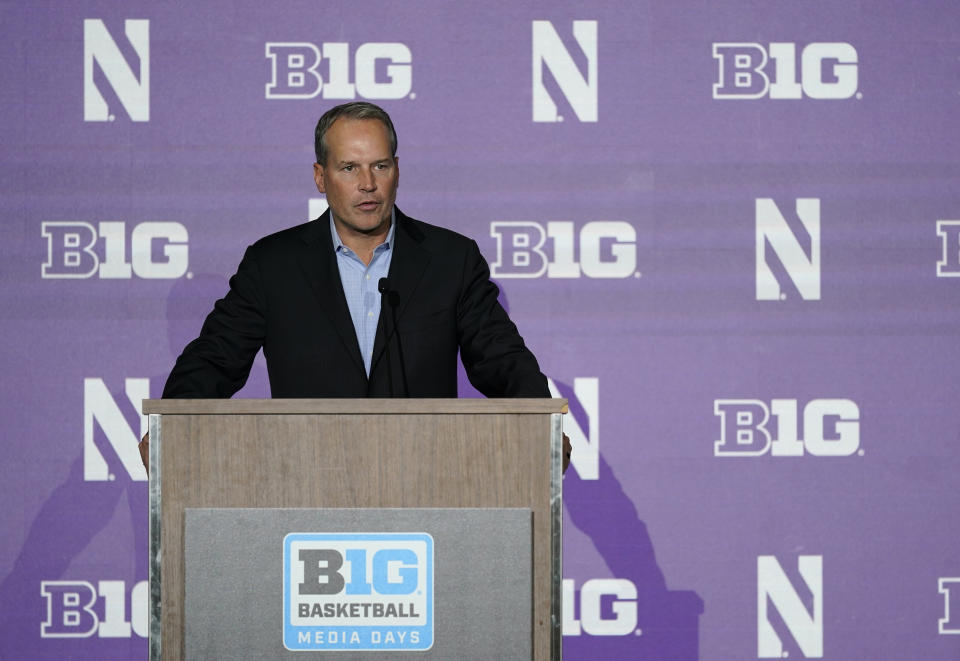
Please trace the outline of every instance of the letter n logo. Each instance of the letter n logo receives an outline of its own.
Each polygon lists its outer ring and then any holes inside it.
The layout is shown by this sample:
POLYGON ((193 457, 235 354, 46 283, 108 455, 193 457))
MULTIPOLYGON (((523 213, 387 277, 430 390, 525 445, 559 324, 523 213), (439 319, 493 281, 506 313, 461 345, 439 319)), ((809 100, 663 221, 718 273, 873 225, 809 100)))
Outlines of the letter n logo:
POLYGON ((772 199, 759 197, 756 201, 756 300, 784 300, 786 296, 771 265, 771 252, 778 258, 772 265, 782 267, 782 275, 789 276, 803 300, 821 300, 820 221, 820 200, 816 198, 800 198, 796 200, 796 213, 798 220, 794 221, 793 228, 772 199))
POLYGON ((84 121, 111 121, 115 118, 110 112, 107 102, 94 80, 97 66, 133 122, 149 122, 149 69, 149 20, 126 19, 125 24, 125 35, 139 61, 131 66, 100 19, 84 19, 84 121), (139 75, 134 74, 134 65, 139 71, 139 75))
POLYGON ((823 601, 822 556, 798 556, 798 570, 806 586, 806 590, 811 596, 812 608, 808 608, 774 556, 757 556, 758 641, 758 658, 781 658, 785 656, 781 639, 768 618, 768 604, 772 604, 779 614, 781 620, 793 637, 800 650, 806 658, 823 658, 823 601))
MULTIPOLYGON (((587 418, 586 431, 571 413, 566 416, 563 425, 572 445, 571 463, 581 480, 597 480, 599 476, 599 382, 597 377, 575 377, 573 385, 573 391, 577 402, 582 408, 587 418)), ((569 393, 561 393, 554 381, 548 377, 548 387, 552 397, 567 397, 569 393)))
POLYGON ((547 67, 580 122, 598 122, 598 112, 597 21, 578 20, 573 22, 573 35, 586 58, 587 73, 584 77, 550 21, 540 20, 532 22, 533 64, 533 122, 558 122, 563 120, 543 81, 543 68, 547 67))
MULTIPOLYGON (((139 434, 130 424, 101 378, 84 378, 84 481, 108 481, 116 478, 110 473, 108 463, 101 450, 109 445, 132 481, 147 481, 147 475, 140 458, 137 446, 140 438, 146 431, 146 416, 139 416, 139 434), (98 423, 108 443, 98 445, 94 427, 98 423)), ((149 378, 126 378, 125 383, 125 393, 134 410, 139 412, 143 399, 149 398, 149 378)))

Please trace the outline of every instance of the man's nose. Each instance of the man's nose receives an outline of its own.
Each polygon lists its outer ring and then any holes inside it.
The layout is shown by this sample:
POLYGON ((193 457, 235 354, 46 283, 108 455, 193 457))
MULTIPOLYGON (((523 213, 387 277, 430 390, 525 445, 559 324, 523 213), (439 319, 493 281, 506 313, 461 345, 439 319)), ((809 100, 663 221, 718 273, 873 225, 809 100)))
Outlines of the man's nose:
POLYGON ((371 192, 377 188, 376 181, 374 176, 371 170, 367 169, 361 169, 358 185, 360 190, 366 192, 371 192))

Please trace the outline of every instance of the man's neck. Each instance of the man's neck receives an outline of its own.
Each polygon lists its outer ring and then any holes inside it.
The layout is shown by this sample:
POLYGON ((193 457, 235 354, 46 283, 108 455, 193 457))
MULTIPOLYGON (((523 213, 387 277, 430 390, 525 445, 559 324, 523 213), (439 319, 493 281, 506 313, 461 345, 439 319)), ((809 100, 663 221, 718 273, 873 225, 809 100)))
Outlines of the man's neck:
POLYGON ((372 260, 375 249, 387 240, 395 217, 393 210, 391 210, 391 216, 385 224, 370 233, 357 232, 346 227, 341 227, 331 209, 331 215, 333 219, 334 228, 343 245, 353 251, 364 264, 369 265, 372 260))
POLYGON ((369 234, 346 231, 346 236, 340 234, 342 243, 351 250, 362 260, 364 264, 369 265, 372 259, 375 249, 384 243, 389 233, 390 225, 388 221, 387 226, 381 231, 369 234))

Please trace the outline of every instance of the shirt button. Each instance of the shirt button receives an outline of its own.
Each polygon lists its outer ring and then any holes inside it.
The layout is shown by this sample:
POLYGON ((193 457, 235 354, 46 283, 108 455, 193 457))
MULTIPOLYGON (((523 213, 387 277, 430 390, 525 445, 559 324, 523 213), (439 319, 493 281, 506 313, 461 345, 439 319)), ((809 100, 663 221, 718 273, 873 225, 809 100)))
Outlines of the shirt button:
POLYGON ((368 273, 366 276, 366 280, 369 280, 370 279, 370 275, 368 273))
POLYGON ((372 311, 370 312, 368 312, 368 317, 372 317, 373 315, 372 316, 372 311))

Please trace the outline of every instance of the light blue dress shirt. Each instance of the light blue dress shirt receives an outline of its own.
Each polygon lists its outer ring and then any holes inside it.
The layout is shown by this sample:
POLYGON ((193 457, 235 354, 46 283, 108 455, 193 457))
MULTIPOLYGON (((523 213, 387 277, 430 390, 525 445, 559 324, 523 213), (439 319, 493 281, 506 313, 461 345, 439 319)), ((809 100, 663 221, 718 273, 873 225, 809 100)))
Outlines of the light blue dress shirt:
POLYGON ((368 377, 370 373, 373 347, 380 314, 382 297, 378 290, 379 280, 388 275, 391 260, 396 225, 394 212, 392 212, 390 229, 384 242, 375 248, 370 264, 366 265, 357 254, 344 244, 338 235, 331 210, 330 217, 330 229, 342 285, 368 377))

